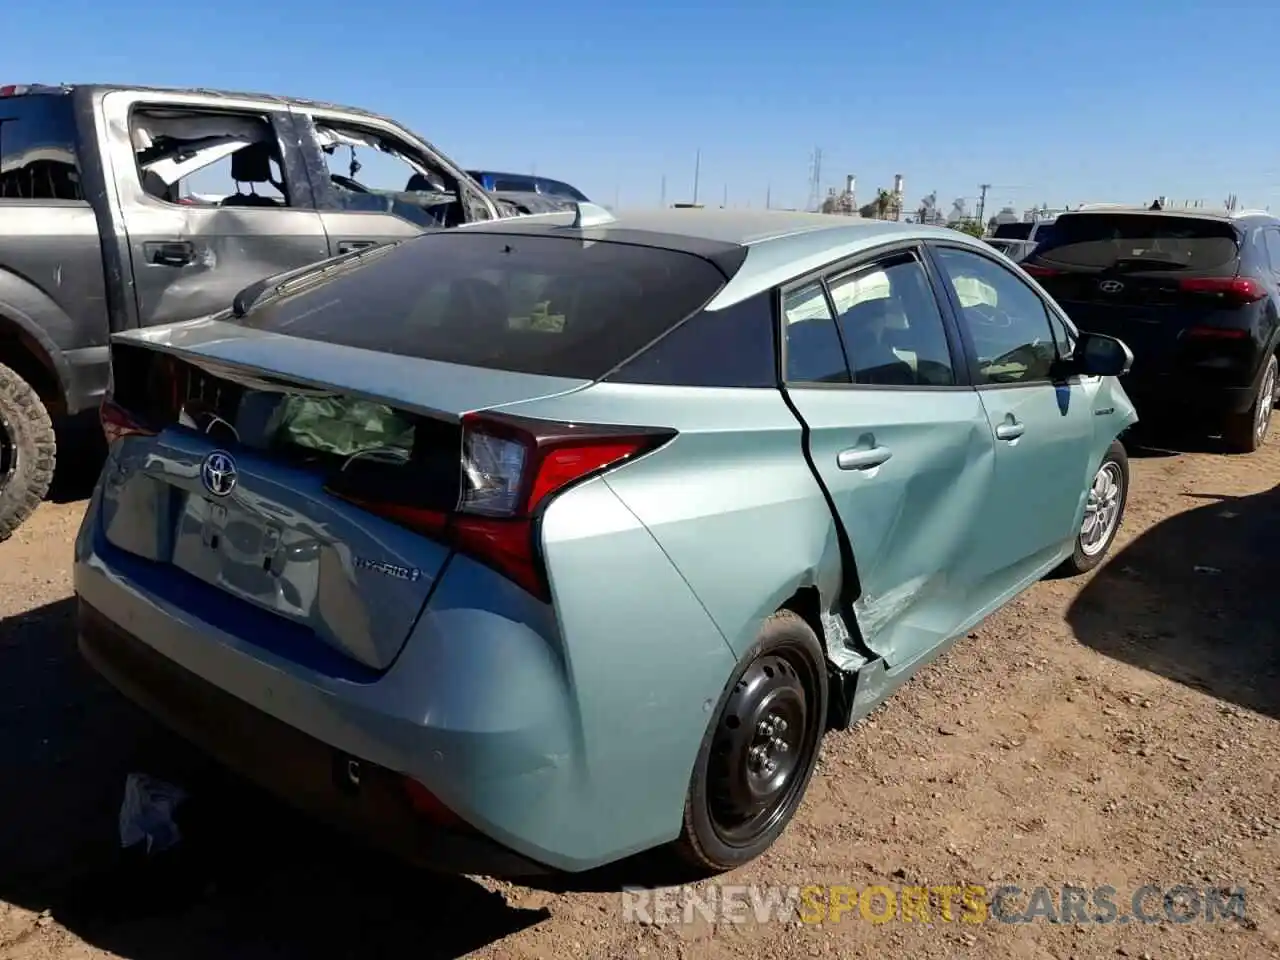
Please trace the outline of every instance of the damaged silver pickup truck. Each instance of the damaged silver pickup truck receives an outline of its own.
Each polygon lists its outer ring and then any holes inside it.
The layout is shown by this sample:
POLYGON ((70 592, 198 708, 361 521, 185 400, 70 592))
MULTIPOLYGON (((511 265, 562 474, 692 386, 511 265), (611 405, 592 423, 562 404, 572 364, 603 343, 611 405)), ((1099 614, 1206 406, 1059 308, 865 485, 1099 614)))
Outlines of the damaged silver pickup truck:
POLYGON ((419 232, 543 210, 543 204, 491 195, 434 146, 395 121, 358 109, 268 95, 116 86, 0 86, 0 542, 8 538, 48 492, 57 451, 50 419, 96 406, 109 380, 108 336, 115 331, 192 318, 226 307, 238 291, 268 276, 419 232))

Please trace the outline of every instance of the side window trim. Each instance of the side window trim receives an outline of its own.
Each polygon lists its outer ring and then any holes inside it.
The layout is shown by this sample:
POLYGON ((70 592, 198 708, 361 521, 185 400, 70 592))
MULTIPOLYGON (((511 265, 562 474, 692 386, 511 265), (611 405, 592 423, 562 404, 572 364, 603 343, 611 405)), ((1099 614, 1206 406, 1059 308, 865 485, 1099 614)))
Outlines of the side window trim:
POLYGON ((982 390, 1023 388, 1031 386, 1052 386, 1055 382, 1052 377, 1003 383, 982 383, 978 356, 969 330, 963 320, 962 307, 951 284, 946 281, 944 268, 937 258, 937 250, 953 249, 979 257, 1012 274, 1015 279, 1023 283, 1039 303, 1043 311, 1047 333, 1057 352, 1057 341, 1051 318, 1052 312, 1049 306, 1034 288, 1027 284, 1014 272, 983 251, 965 244, 939 240, 930 240, 925 243, 927 253, 934 264, 944 288, 945 302, 960 333, 966 356, 966 364, 974 389, 982 390))
POLYGON ((928 249, 928 242, 917 239, 892 241, 830 263, 792 279, 778 287, 776 299, 779 382, 786 388, 861 390, 865 391, 930 392, 971 390, 976 382, 976 362, 972 360, 947 296, 946 284, 928 249), (836 280, 903 253, 914 255, 926 273, 943 324, 956 383, 947 386, 925 385, 884 385, 856 383, 851 359, 844 337, 830 284, 836 280), (816 282, 821 284, 828 311, 844 356, 849 382, 792 381, 787 375, 787 336, 784 303, 789 293, 811 286, 816 282))

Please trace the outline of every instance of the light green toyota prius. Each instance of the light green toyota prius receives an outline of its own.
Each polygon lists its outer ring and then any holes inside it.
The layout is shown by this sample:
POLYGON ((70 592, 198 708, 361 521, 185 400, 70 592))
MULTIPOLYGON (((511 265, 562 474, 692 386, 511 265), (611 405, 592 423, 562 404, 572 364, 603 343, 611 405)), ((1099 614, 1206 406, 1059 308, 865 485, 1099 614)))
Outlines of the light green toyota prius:
POLYGON ((570 211, 456 228, 334 259, 248 287, 223 314, 115 336, 112 391, 102 410, 111 449, 75 546, 80 649, 123 692, 215 757, 316 815, 426 866, 495 876, 584 870, 664 845, 709 873, 734 868, 767 850, 793 816, 812 775, 823 733, 859 720, 959 636, 1051 571, 1083 572, 1100 563, 1121 524, 1130 476, 1120 436, 1137 418, 1119 382, 1132 357, 1119 340, 1079 332, 1032 279, 986 244, 947 229, 814 214, 673 209, 615 216, 585 203, 570 211))

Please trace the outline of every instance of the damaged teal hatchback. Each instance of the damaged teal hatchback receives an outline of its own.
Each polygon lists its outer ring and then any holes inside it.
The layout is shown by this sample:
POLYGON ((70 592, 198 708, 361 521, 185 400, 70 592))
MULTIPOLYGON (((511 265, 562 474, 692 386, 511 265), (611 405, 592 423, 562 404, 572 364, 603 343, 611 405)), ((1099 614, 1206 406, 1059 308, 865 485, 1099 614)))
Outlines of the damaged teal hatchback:
POLYGON ((848 727, 975 624, 1052 570, 1088 571, 1109 549, 1125 511, 1129 469, 1119 437, 1137 418, 1118 380, 1132 357, 1119 340, 1079 332, 1030 277, 982 242, 946 229, 814 214, 670 209, 615 217, 584 203, 576 211, 477 224, 348 255, 249 287, 224 314, 115 336, 112 391, 101 412, 111 448, 75 546, 81 651, 122 692, 212 755, 314 814, 425 866, 494 876, 584 870, 667 844, 706 871, 728 870, 766 851, 799 807, 826 729, 848 727))

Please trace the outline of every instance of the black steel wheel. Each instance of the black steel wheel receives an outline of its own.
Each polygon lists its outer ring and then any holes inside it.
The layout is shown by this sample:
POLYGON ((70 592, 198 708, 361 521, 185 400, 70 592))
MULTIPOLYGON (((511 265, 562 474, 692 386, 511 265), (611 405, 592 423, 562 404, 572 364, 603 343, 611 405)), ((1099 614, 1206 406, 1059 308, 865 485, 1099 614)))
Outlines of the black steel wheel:
POLYGON ((717 706, 714 718, 704 737, 687 799, 684 829, 677 845, 684 858, 703 870, 718 872, 739 866, 760 855, 776 840, 798 809, 816 764, 826 720, 827 681, 824 651, 812 629, 796 614, 783 610, 766 621, 755 644, 742 658, 717 706))

